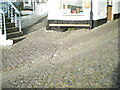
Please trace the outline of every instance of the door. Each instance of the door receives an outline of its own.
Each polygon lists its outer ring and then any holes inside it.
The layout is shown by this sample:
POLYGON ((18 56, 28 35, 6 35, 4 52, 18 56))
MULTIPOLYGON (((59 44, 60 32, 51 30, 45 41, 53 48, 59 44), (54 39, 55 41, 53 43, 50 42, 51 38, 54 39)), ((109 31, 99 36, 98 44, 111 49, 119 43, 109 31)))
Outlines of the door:
POLYGON ((113 6, 109 5, 107 7, 107 20, 112 20, 112 7, 113 6))

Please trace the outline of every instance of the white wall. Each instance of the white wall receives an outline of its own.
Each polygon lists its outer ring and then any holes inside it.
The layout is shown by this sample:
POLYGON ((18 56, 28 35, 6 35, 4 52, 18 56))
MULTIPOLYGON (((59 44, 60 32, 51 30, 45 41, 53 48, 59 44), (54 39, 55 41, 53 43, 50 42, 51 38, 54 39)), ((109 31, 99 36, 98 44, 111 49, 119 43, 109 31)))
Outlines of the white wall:
MULTIPOLYGON (((62 9, 57 8, 59 7, 59 3, 58 0, 49 0, 48 3, 48 10, 49 8, 48 12, 49 10, 48 15, 48 20, 90 20, 90 9, 83 9, 84 13, 84 15, 73 15, 69 16, 71 15, 66 15, 66 16, 61 13, 63 12, 62 9)), ((94 20, 106 18, 107 16, 106 17, 107 9, 107 0, 93 0, 93 18, 94 20)))
POLYGON ((98 1, 97 0, 93 0, 93 9, 92 7, 93 11, 93 20, 97 20, 98 18, 98 1))
POLYGON ((58 6, 58 1, 56 0, 48 0, 47 9, 48 7, 48 19, 57 19, 62 16, 61 15, 60 12, 61 14, 61 10, 58 9, 59 5, 58 6), (60 16, 59 17, 59 15, 60 15, 60 16))
POLYGON ((90 9, 86 9, 86 11, 84 10, 86 12, 87 10, 88 12, 88 13, 84 13, 84 15, 63 15, 63 9, 60 9, 59 6, 59 2, 61 1, 57 0, 48 0, 48 20, 89 20, 90 18, 90 14, 87 14, 90 12, 90 9))
POLYGON ((13 40, 6 40, 6 36, 4 35, 0 35, 0 46, 12 45, 13 44, 13 40))
POLYGON ((36 2, 35 7, 35 13, 39 14, 40 16, 42 13, 46 13, 47 15, 48 11, 46 3, 42 3, 38 4, 36 2))
POLYGON ((113 0, 112 4, 113 2, 113 6, 112 10, 113 14, 117 14, 120 13, 120 0, 113 0))
POLYGON ((93 0, 93 18, 94 20, 103 19, 107 17, 107 0, 93 0))
POLYGON ((100 0, 98 3, 98 19, 103 19, 107 17, 107 0, 100 0))

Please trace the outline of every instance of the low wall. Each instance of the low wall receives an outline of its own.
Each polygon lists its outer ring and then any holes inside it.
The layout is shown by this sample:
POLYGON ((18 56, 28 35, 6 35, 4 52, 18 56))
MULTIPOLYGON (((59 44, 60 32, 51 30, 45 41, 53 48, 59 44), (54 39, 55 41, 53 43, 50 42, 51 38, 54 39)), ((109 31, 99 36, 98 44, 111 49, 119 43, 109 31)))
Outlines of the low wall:
POLYGON ((22 16, 21 20, 22 19, 21 21, 22 25, 22 29, 30 26, 35 24, 37 22, 44 17, 46 17, 48 15, 48 11, 46 6, 47 5, 43 3, 43 4, 36 5, 35 10, 33 13, 33 14, 26 16, 22 16))
POLYGON ((22 29, 30 26, 35 24, 37 22, 44 17, 48 16, 47 15, 47 12, 44 12, 40 14, 35 13, 31 15, 25 16, 24 15, 21 19, 22 26, 22 29))

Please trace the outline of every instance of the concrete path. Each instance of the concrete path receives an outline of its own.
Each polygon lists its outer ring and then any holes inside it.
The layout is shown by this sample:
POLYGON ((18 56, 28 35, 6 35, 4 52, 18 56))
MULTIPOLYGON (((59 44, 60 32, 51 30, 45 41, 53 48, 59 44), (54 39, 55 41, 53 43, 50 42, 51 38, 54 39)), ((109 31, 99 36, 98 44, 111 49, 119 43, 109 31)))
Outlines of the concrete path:
POLYGON ((13 46, 9 49, 3 48, 3 58, 2 62, 3 82, 2 84, 3 88, 23 88, 30 87, 28 88, 37 87, 57 87, 55 88, 64 87, 74 87, 78 88, 81 87, 85 88, 85 87, 89 88, 91 87, 98 88, 100 87, 105 88, 114 87, 118 87, 119 83, 118 78, 118 20, 117 20, 110 22, 91 31, 87 30, 70 31, 64 32, 60 32, 48 31, 44 28, 38 30, 29 34, 28 35, 26 39, 20 42, 13 46))

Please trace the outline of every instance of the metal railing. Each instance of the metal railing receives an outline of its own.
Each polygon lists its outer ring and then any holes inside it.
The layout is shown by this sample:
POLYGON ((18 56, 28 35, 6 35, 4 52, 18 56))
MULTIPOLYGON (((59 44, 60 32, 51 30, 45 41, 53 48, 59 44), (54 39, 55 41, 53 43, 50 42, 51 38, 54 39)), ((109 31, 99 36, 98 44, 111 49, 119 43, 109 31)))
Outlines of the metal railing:
POLYGON ((1 8, 0 11, 0 35, 5 35, 5 39, 6 37, 6 30, 5 17, 5 13, 1 8))
POLYGON ((19 32, 23 32, 21 30, 21 13, 20 12, 15 6, 12 2, 9 1, 11 0, 6 0, 8 1, 7 5, 8 3, 9 8, 11 8, 11 22, 14 22, 16 27, 19 27, 19 32))
MULTIPOLYGON (((22 32, 22 30, 21 30, 21 14, 20 12, 10 0, 7 0, 3 2, 0 2, 0 13, 2 15, 2 17, 0 17, 1 21, 4 20, 4 25, 5 27, 4 27, 4 34, 6 34, 5 18, 7 18, 11 20, 11 23, 15 23, 15 26, 19 28, 19 32, 22 32)), ((1 24, 2 25, 2 24, 1 24)), ((2 26, 1 27, 2 27, 2 26)))

